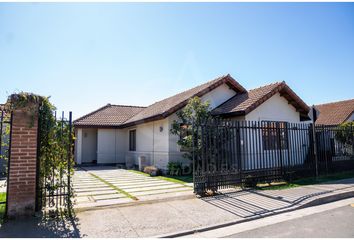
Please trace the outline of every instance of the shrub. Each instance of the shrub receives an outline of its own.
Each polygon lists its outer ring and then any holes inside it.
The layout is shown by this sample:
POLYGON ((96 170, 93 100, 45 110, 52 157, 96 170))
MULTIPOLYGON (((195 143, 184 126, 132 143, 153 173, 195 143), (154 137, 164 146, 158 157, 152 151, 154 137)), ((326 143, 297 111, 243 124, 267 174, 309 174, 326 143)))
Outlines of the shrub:
POLYGON ((181 176, 182 174, 183 167, 181 162, 169 162, 168 165, 168 174, 172 176, 181 176))
POLYGON ((156 176, 161 175, 161 173, 160 169, 156 168, 158 167, 152 166, 148 166, 144 167, 144 168, 143 172, 149 174, 151 176, 156 176))

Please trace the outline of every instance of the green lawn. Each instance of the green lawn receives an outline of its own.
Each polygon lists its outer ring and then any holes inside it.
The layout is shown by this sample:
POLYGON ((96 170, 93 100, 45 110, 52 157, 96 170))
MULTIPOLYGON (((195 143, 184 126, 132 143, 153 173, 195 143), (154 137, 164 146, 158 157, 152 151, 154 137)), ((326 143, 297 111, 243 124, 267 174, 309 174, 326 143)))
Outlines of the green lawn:
MULTIPOLYGON (((6 204, 0 204, 0 223, 2 223, 5 212, 5 210, 6 204)), ((6 201, 6 194, 7 193, 3 192, 1 193, 0 194, 0 202, 2 202, 6 201)))
POLYGON ((317 179, 314 177, 304 178, 292 181, 293 182, 276 182, 270 184, 272 185, 259 184, 257 185, 257 189, 264 190, 278 190, 291 188, 308 185, 311 185, 325 182, 337 180, 349 178, 354 178, 354 171, 352 170, 353 171, 348 171, 340 173, 337 173, 319 176, 317 179))
MULTIPOLYGON (((193 177, 192 175, 180 176, 172 176, 169 175, 165 176, 159 176, 153 177, 159 179, 171 182, 183 184, 184 185, 188 183, 192 183, 193 181, 193 177)), ((148 174, 140 171, 134 170, 128 170, 128 171, 147 176, 151 176, 148 174)))

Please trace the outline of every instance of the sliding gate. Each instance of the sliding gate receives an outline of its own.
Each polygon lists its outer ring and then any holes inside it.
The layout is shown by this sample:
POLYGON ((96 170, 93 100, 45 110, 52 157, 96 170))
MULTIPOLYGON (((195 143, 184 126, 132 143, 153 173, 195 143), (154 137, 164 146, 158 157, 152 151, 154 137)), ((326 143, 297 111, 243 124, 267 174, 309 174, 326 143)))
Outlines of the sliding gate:
POLYGON ((194 145, 193 151, 194 161, 194 189, 197 194, 204 194, 207 190, 216 191, 223 188, 228 188, 246 182, 269 181, 291 177, 295 174, 310 175, 315 173, 314 149, 312 142, 312 124, 264 121, 260 122, 252 121, 229 121, 212 119, 200 124, 195 124, 193 133, 194 145))

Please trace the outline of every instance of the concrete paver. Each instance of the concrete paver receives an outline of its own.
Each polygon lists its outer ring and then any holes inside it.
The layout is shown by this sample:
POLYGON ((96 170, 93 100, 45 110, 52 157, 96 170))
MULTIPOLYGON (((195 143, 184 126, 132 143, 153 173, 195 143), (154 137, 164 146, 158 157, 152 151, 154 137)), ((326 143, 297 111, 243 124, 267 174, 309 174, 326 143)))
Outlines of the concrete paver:
POLYGON ((73 179, 74 192, 76 193, 76 208, 83 208, 105 206, 108 204, 131 203, 141 201, 153 201, 154 199, 158 200, 184 196, 194 197, 191 187, 182 184, 171 182, 125 170, 112 167, 87 167, 84 169, 78 169, 75 173, 73 179), (129 196, 120 193, 120 189, 131 195, 129 196), (131 196, 138 198, 133 200, 130 196, 131 196), (104 182, 97 178, 102 178, 105 182, 104 182), (119 190, 115 189, 116 186, 119 190), (125 200, 121 200, 123 197, 125 200))

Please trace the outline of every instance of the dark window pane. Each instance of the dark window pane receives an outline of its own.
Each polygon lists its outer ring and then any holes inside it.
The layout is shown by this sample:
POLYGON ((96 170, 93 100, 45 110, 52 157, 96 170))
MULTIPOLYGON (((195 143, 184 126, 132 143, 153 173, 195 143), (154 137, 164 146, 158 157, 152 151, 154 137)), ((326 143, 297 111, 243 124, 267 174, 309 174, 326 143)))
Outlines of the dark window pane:
POLYGON ((132 151, 136 151, 136 130, 130 130, 129 133, 129 150, 132 151))
POLYGON ((288 149, 288 135, 286 126, 287 122, 277 122, 263 121, 262 138, 263 146, 263 150, 271 150, 288 149))

